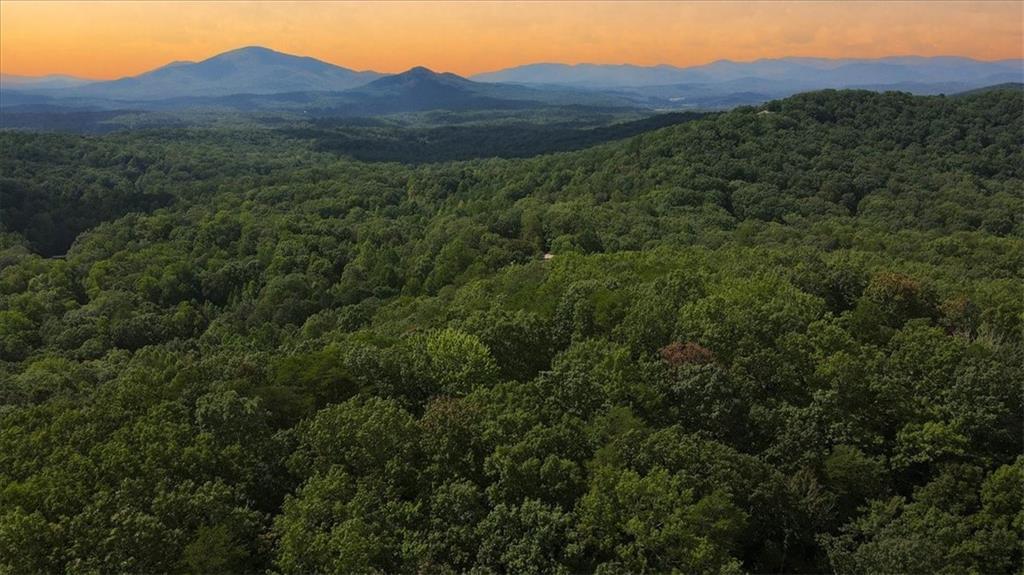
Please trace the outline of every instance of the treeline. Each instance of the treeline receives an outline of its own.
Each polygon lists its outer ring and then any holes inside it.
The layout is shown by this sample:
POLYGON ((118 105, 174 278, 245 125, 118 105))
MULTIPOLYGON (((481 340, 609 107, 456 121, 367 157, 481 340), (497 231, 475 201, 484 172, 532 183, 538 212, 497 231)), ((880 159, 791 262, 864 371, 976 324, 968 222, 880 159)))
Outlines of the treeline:
POLYGON ((350 161, 275 132, 161 131, 94 138, 1 134, 0 330, 0 571, 32 572, 807 572, 1017 572, 1024 526, 1021 297, 1024 95, 1001 91, 954 99, 860 92, 820 92, 693 121, 588 150, 521 160, 483 160, 415 167, 350 161), (47 258, 71 238, 77 237, 64 258, 47 258))

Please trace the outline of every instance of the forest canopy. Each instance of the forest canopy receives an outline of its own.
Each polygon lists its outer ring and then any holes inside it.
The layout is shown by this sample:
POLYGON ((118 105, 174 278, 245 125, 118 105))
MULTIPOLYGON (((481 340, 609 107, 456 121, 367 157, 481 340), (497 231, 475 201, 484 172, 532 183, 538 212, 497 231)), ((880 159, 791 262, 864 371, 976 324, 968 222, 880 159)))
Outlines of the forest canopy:
POLYGON ((282 129, 166 129, 91 136, 0 132, 0 573, 100 572, 737 573, 1018 573, 1024 515, 1022 438, 1024 209, 1024 93, 994 91, 953 98, 827 90, 709 116, 588 149, 519 159, 489 159, 425 164, 365 163, 282 129))

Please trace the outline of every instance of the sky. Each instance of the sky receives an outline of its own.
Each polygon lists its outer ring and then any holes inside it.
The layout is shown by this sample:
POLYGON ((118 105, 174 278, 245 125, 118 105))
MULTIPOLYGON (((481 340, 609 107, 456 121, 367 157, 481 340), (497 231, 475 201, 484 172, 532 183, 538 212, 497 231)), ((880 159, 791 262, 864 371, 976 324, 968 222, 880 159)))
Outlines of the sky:
POLYGON ((246 2, 240 1, 118 2, 0 0, 0 73, 36 75, 59 73, 101 80, 134 75, 177 60, 200 60, 241 46, 260 45, 288 53, 310 56, 353 69, 397 72, 419 65, 465 75, 534 62, 698 65, 720 59, 743 61, 788 56, 849 57, 871 58, 893 55, 957 55, 989 60, 1024 57, 1024 1, 798 2, 585 2, 399 2, 246 2))

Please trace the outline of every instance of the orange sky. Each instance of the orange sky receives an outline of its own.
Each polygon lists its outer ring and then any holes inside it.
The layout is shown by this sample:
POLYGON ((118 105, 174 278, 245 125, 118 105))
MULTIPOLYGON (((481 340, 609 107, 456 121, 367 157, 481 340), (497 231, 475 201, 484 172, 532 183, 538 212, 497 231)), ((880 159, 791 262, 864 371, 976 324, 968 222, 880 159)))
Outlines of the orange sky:
POLYGON ((112 78, 140 73, 175 60, 197 60, 244 45, 261 45, 290 53, 313 56, 346 67, 396 73, 417 64, 467 75, 535 61, 694 65, 724 58, 739 60, 786 56, 875 57, 890 55, 962 55, 986 60, 1024 57, 1024 2, 688 2, 242 2, 238 1, 128 2, 37 2, 0 0, 0 73, 30 75, 62 73, 94 78, 112 78))

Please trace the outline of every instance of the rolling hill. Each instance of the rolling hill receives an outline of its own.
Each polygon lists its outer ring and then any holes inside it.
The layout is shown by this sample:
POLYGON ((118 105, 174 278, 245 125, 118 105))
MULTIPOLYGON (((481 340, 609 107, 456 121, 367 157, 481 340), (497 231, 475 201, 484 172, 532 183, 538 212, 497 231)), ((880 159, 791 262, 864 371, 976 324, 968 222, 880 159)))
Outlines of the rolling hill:
MULTIPOLYGON (((0 132, 0 394, 0 573, 334 573, 1014 573, 1022 558, 1019 542, 1024 318, 1021 284, 1024 94, 995 90, 954 99, 861 91, 823 91, 679 123, 622 142, 526 159, 447 162, 425 166, 356 162, 279 130, 149 130, 95 137, 0 132)), ((407 76, 371 88, 399 97, 417 89, 473 88, 454 79, 407 76)), ((472 145, 462 131, 443 141, 424 134, 424 153, 472 145)), ((492 124, 499 144, 516 133, 492 124)))

